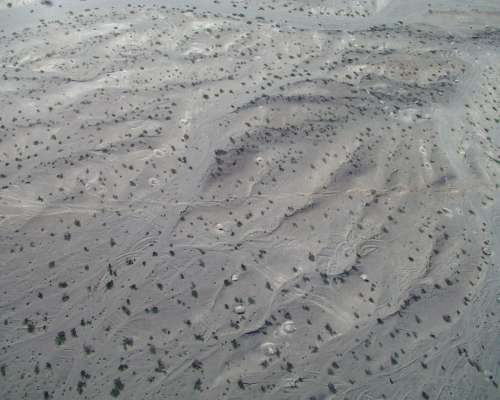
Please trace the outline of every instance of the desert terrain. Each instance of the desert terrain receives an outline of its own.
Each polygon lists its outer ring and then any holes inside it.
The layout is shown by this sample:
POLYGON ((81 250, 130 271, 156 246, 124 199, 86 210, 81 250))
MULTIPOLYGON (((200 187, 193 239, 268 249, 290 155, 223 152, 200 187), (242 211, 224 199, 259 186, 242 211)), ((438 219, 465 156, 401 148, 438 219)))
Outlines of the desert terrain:
POLYGON ((500 3, 493 0, 280 0, 62 1, 0 0, 0 399, 247 400, 494 400, 500 397, 500 3))

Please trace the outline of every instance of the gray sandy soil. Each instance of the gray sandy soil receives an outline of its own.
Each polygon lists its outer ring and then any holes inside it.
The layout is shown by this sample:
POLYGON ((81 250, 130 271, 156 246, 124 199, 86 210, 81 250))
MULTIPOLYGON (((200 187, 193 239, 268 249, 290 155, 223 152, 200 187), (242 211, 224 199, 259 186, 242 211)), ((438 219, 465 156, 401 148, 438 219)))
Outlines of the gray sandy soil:
POLYGON ((404 0, 198 1, 58 1, 0 0, 0 399, 118 399, 457 400, 500 399, 500 72, 500 4, 496 1, 404 0))

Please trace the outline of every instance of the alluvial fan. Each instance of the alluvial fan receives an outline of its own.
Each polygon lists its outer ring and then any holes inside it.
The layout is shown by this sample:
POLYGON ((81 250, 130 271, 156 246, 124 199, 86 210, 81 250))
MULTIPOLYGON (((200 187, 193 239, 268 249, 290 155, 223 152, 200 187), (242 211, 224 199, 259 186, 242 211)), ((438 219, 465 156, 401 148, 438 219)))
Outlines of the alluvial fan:
POLYGON ((493 0, 308 0, 122 1, 115 0, 57 1, 0 0, 0 361, 0 399, 120 399, 419 400, 491 400, 500 398, 500 28, 500 4, 493 0))

